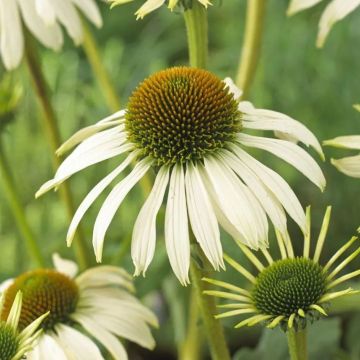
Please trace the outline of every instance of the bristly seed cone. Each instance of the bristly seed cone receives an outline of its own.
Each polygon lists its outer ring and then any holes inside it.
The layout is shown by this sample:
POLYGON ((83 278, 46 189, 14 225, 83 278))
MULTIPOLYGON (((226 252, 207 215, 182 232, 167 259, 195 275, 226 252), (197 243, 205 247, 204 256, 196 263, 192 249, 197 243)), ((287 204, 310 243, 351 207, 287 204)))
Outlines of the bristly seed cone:
POLYGON ((18 349, 19 343, 19 341, 17 337, 17 333, 15 332, 13 328, 12 328, 4 322, 0 322, 0 359, 3 360, 11 360, 16 354, 18 349))
POLYGON ((70 319, 69 315, 75 311, 76 306, 78 299, 78 288, 75 282, 64 274, 58 272, 54 270, 44 269, 40 269, 25 273, 16 278, 13 284, 6 290, 4 299, 3 310, 1 314, 1 319, 6 320, 18 290, 21 290, 23 294, 23 301, 19 325, 19 330, 23 329, 39 317, 49 311, 51 312, 46 319, 42 322, 41 326, 44 330, 53 329, 57 323, 68 323, 70 319))
POLYGON ((202 160, 206 155, 225 147, 227 143, 232 141, 237 133, 241 130, 241 114, 238 108, 238 104, 222 80, 211 73, 201 69, 185 67, 174 67, 154 74, 139 85, 130 98, 126 116, 126 128, 129 134, 129 138, 141 152, 144 157, 149 157, 158 165, 181 163, 192 161, 202 160))
POLYGON ((323 272, 323 268, 318 263, 306 258, 295 258, 276 261, 257 276, 256 283, 252 292, 252 296, 257 309, 262 313, 277 316, 282 315, 287 317, 301 309, 305 311, 309 310, 309 306, 316 303, 326 290, 326 276, 323 272))

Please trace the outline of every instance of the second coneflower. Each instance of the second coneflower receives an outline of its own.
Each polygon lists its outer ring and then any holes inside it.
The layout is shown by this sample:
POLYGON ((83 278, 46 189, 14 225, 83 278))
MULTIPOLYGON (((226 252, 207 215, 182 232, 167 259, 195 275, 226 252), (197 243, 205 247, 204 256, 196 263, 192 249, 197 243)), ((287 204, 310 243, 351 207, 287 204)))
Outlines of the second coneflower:
POLYGON ((215 270, 224 267, 218 222, 234 237, 253 249, 266 247, 268 242, 268 217, 281 234, 286 234, 286 212, 305 231, 305 213, 295 194, 281 176, 257 160, 247 152, 245 148, 258 148, 269 152, 281 158, 295 167, 321 189, 325 187, 325 179, 319 166, 305 150, 291 141, 247 134, 246 130, 250 129, 275 131, 314 148, 322 157, 322 150, 316 138, 307 128, 297 121, 277 112, 255 108, 248 102, 239 102, 241 91, 235 87, 230 78, 223 81, 208 71, 184 67, 175 67, 156 73, 141 83, 131 96, 127 108, 93 125, 81 130, 68 140, 59 150, 59 155, 77 145, 72 153, 60 166, 53 179, 44 184, 38 192, 37 196, 57 187, 70 176, 89 166, 114 157, 128 154, 117 167, 94 187, 79 206, 68 231, 67 242, 71 244, 76 228, 87 210, 102 192, 135 160, 136 165, 130 174, 117 183, 106 199, 96 219, 93 235, 93 244, 97 261, 101 261, 105 234, 117 210, 130 190, 152 168, 156 173, 155 183, 135 223, 132 242, 132 255, 136 274, 145 273, 154 255, 156 235, 156 217, 168 187, 165 221, 165 238, 167 251, 172 268, 182 284, 187 284, 190 259, 189 220, 194 235, 215 270))

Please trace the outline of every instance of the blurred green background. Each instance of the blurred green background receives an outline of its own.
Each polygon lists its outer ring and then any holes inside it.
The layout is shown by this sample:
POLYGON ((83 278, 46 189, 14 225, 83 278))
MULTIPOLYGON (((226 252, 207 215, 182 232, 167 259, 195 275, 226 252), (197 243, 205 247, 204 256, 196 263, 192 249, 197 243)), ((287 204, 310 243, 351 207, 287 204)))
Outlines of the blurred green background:
MULTIPOLYGON (((360 102, 360 9, 333 28, 323 51, 315 48, 317 24, 325 3, 291 18, 285 16, 288 0, 268 0, 263 48, 256 77, 249 98, 256 106, 280 111, 302 121, 322 140, 341 135, 360 133, 360 115, 351 106, 360 102)), ((105 26, 99 31, 92 29, 99 43, 104 62, 115 84, 124 107, 127 98, 138 83, 153 72, 170 66, 187 64, 187 49, 185 29, 181 13, 171 13, 164 7, 138 22, 133 14, 142 2, 136 2, 109 10, 108 6, 101 3, 105 26)), ((57 250, 64 256, 73 257, 72 251, 66 248, 65 239, 68 223, 63 205, 55 192, 34 200, 34 194, 41 184, 53 175, 50 150, 39 120, 40 114, 25 65, 12 74, 23 86, 23 97, 16 113, 15 121, 8 126, 2 136, 5 148, 27 216, 50 266, 52 253, 57 250)), ((55 53, 41 48, 41 60, 51 89, 63 140, 82 127, 93 123, 110 114, 100 89, 94 79, 82 48, 75 48, 68 39, 63 51, 55 53)), ((360 183, 339 173, 328 162, 321 164, 327 179, 327 189, 323 194, 295 170, 280 160, 260 152, 256 155, 284 176, 295 190, 304 206, 311 204, 314 235, 318 232, 326 205, 333 204, 333 214, 323 258, 327 258, 352 235, 360 224, 360 183)), ((170 271, 163 245, 162 225, 159 221, 159 237, 156 255, 146 278, 136 279, 139 294, 158 311, 163 326, 154 333, 159 344, 153 355, 135 348, 131 359, 176 358, 176 344, 182 341, 186 328, 187 304, 186 299, 189 289, 182 289, 170 271)), ((242 42, 246 1, 242 0, 215 1, 209 9, 210 52, 209 69, 221 77, 235 77, 242 42)), ((316 324, 313 331, 325 334, 322 342, 311 351, 312 359, 360 359, 359 345, 356 336, 360 330, 359 316, 353 313, 316 324)), ((144 198, 139 189, 135 189, 125 201, 112 224, 105 243, 104 262, 123 266, 133 273, 128 245, 134 220, 144 198)), ((0 237, 1 245, 0 280, 13 276, 33 266, 16 226, 2 189, 0 189, 0 237)), ((92 186, 114 167, 116 159, 82 172, 70 181, 77 205, 92 186)), ((271 359, 286 359, 286 351, 281 353, 284 346, 276 331, 266 330, 256 350, 242 350, 234 356, 238 359, 269 359, 267 349, 280 349, 271 359)), ((242 346, 255 347, 261 335, 259 329, 232 330, 233 321, 224 322, 233 353, 242 346)), ((90 250, 93 223, 103 197, 89 211, 83 222, 90 250)), ((221 278, 241 283, 240 276, 230 271, 217 275, 221 278)), ((302 240, 300 235, 289 219, 295 247, 300 248, 302 240)), ((327 157, 343 157, 347 152, 334 149, 325 149, 327 157)), ((227 252, 236 250, 231 240, 224 235, 224 247, 227 252)), ((359 268, 360 261, 354 261, 349 268, 359 268)), ((352 307, 360 308, 357 300, 350 303, 352 307)), ((237 260, 245 262, 238 250, 237 260)))

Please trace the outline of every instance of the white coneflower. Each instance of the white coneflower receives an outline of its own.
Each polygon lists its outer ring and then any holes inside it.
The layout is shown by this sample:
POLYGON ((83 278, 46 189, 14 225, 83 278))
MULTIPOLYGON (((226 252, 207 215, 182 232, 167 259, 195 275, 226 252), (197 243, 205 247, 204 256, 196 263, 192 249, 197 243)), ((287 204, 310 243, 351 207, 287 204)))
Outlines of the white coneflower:
POLYGON ((134 290, 130 275, 120 268, 109 266, 101 266, 92 268, 75 277, 77 270, 77 264, 54 255, 54 264, 57 269, 39 269, 22 274, 9 283, 4 292, 4 303, 2 317, 6 318, 15 295, 19 289, 23 294, 23 305, 19 321, 19 328, 23 329, 41 314, 50 310, 49 316, 41 323, 43 331, 33 351, 28 355, 27 360, 38 360, 59 359, 68 360, 75 359, 102 360, 103 358, 98 347, 89 336, 84 334, 79 326, 105 347, 115 360, 127 359, 126 351, 118 338, 119 337, 135 342, 141 346, 152 349, 155 343, 150 331, 149 325, 157 326, 157 320, 154 314, 144 306, 130 293, 134 290))
MULTIPOLYGON (((329 35, 330 31, 335 23, 341 20, 356 9, 360 4, 360 0, 332 0, 327 6, 324 11, 320 19, 319 24, 319 30, 316 43, 318 47, 323 47, 327 37, 329 35)), ((292 0, 287 11, 288 15, 292 15, 298 12, 311 7, 321 2, 323 0, 292 0)))
MULTIPOLYGON (((331 163, 340 171, 345 174, 352 177, 360 178, 360 154, 352 156, 346 157, 339 159, 331 159, 331 163)), ((323 144, 329 146, 340 148, 356 150, 360 150, 360 135, 351 135, 347 136, 342 136, 332 139, 324 141, 323 144)))
MULTIPOLYGON (((148 14, 153 11, 157 9, 166 3, 168 3, 168 7, 171 11, 172 10, 177 6, 180 1, 181 0, 146 0, 144 4, 137 10, 135 14, 137 17, 137 19, 142 19, 148 14)), ((121 5, 130 2, 134 0, 107 0, 108 3, 110 3, 112 7, 114 6, 121 5)), ((194 0, 197 1, 201 4, 206 7, 212 3, 208 0, 194 0)))
MULTIPOLYGON (((308 321, 312 322, 322 315, 326 315, 326 305, 333 299, 358 292, 349 287, 342 290, 333 291, 333 289, 348 280, 360 275, 360 270, 355 271, 338 276, 347 265, 360 254, 359 246, 336 266, 336 262, 358 239, 355 235, 337 251, 324 266, 319 263, 330 219, 331 208, 329 206, 325 214, 321 230, 315 247, 313 256, 310 256, 310 232, 304 239, 304 246, 302 255, 296 258, 290 239, 285 239, 277 232, 277 237, 281 259, 273 259, 268 251, 263 251, 264 259, 269 263, 265 265, 259 254, 254 253, 240 245, 241 249, 259 272, 255 276, 232 258, 226 257, 227 263, 250 282, 250 286, 245 289, 229 283, 213 279, 206 278, 202 280, 225 289, 224 291, 210 290, 204 292, 208 295, 230 300, 230 303, 219 305, 219 308, 230 310, 216 316, 218 318, 246 316, 235 327, 251 326, 265 321, 268 328, 273 328, 279 325, 285 330, 290 329, 300 330, 304 329, 308 321)), ((308 227, 310 230, 310 208, 308 208, 308 227)))
POLYGON ((182 284, 187 284, 190 259, 189 220, 193 232, 203 251, 215 269, 223 267, 222 249, 218 222, 234 237, 255 250, 268 245, 268 216, 276 228, 283 234, 287 230, 285 210, 305 232, 305 214, 297 198, 285 180, 278 174, 258 161, 246 151, 247 147, 262 149, 282 158, 296 168, 323 190, 325 180, 320 168, 310 155, 302 148, 290 141, 247 134, 244 130, 253 129, 278 131, 315 148, 322 155, 321 147, 314 135, 302 124, 280 113, 255 108, 248 102, 239 102, 240 90, 228 79, 223 81, 208 71, 185 67, 175 67, 156 73, 140 84, 131 97, 127 108, 93 125, 81 130, 68 140, 59 150, 61 154, 80 143, 70 156, 60 166, 53 179, 44 184, 38 192, 38 196, 59 185, 75 173, 95 163, 127 153, 126 159, 91 190, 79 207, 69 228, 66 243, 71 244, 78 224, 95 199, 135 160, 137 164, 130 174, 118 183, 109 194, 96 219, 93 235, 93 244, 97 261, 101 261, 105 234, 118 208, 130 190, 152 168, 157 174, 153 188, 138 216, 134 226, 132 244, 132 258, 136 268, 135 274, 145 273, 154 255, 156 235, 156 217, 168 187, 165 221, 165 239, 167 251, 172 268, 182 284))
POLYGON ((61 24, 65 27, 68 33, 77 45, 81 43, 83 38, 83 33, 81 21, 81 15, 79 11, 98 27, 101 27, 102 23, 101 15, 97 6, 95 0, 0 0, 0 52, 4 65, 7 70, 11 70, 15 68, 20 64, 24 51, 24 30, 23 25, 29 30, 36 39, 45 46, 54 50, 58 50, 62 47, 63 41, 63 37, 61 29, 61 24))
MULTIPOLYGON (((42 322, 48 315, 48 313, 42 315, 36 318, 19 332, 18 328, 20 316, 22 308, 22 294, 19 290, 15 295, 15 296, 12 302, 8 304, 9 308, 5 316, 1 315, 0 326, 0 360, 18 360, 23 359, 26 354, 31 351, 42 331, 38 329, 42 322)), ((1 296, 1 306, 4 299, 1 296)))

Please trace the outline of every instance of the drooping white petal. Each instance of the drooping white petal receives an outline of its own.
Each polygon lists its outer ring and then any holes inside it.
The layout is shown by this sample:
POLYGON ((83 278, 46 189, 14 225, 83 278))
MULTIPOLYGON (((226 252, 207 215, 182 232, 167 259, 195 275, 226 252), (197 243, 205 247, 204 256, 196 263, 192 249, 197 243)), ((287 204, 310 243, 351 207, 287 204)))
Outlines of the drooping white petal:
POLYGON ((78 267, 76 263, 72 261, 65 259, 62 258, 58 253, 54 253, 52 257, 53 263, 56 270, 66 275, 71 278, 74 278, 78 272, 78 267))
POLYGON ((214 190, 215 194, 212 198, 222 212, 229 223, 242 235, 240 240, 252 248, 257 249, 267 242, 267 227, 266 216, 262 214, 256 199, 252 196, 247 188, 234 173, 230 168, 217 159, 208 157, 204 160, 205 165, 204 168, 209 179, 213 189, 207 184, 207 189, 211 195, 214 190))
POLYGON ((144 159, 138 162, 130 174, 115 186, 104 202, 99 212, 95 222, 93 236, 93 245, 97 261, 100 262, 102 258, 102 251, 105 234, 117 210, 128 193, 139 180, 144 176, 151 166, 151 162, 147 159, 144 159))
POLYGON ((4 65, 7 70, 13 70, 20 64, 24 50, 24 42, 22 26, 19 12, 17 2, 13 0, 2 0, 0 3, 0 52, 4 65))
POLYGON ((86 316, 74 313, 72 316, 73 319, 79 323, 95 338, 106 348, 115 360, 128 360, 128 356, 124 347, 118 339, 118 338, 114 336, 111 332, 107 331, 95 321, 90 318, 86 316))
POLYGON ((324 145, 336 147, 341 148, 360 150, 360 135, 350 135, 348 136, 340 136, 329 140, 323 141, 324 145))
POLYGON ((356 156, 347 157, 340 159, 331 159, 331 163, 341 172, 349 176, 357 178, 360 178, 360 155, 356 155, 356 156))
POLYGON ((241 95, 242 97, 243 91, 239 88, 238 88, 230 77, 226 77, 223 81, 225 84, 229 89, 230 93, 232 93, 235 99, 236 100, 240 99, 241 95))
POLYGON ((137 276, 141 273, 145 274, 148 267, 151 262, 154 255, 156 239, 156 217, 162 203, 169 179, 169 175, 170 169, 166 166, 160 167, 160 169, 156 177, 152 190, 140 211, 134 225, 132 237, 131 252, 132 259, 135 267, 135 276, 137 276))
POLYGON ((308 146, 312 146, 319 154, 324 159, 324 155, 320 143, 312 132, 308 128, 298 121, 282 113, 264 109, 255 109, 252 111, 247 113, 243 113, 243 124, 244 128, 264 130, 270 130, 283 133, 296 141, 299 141, 308 146))
POLYGON ((36 7, 36 11, 38 14, 42 19, 46 25, 50 26, 55 24, 56 22, 56 14, 51 2, 53 0, 35 0, 36 7))
POLYGON ((319 29, 316 46, 322 48, 330 31, 336 22, 340 21, 357 8, 360 4, 360 0, 332 0, 327 6, 322 15, 320 19, 319 25, 319 29))
POLYGON ((76 5, 91 22, 99 28, 101 27, 103 23, 101 15, 98 7, 94 0, 72 0, 72 2, 76 4, 76 5))
POLYGON ((306 220, 305 213, 300 203, 292 189, 284 179, 278 174, 251 156, 239 147, 234 145, 231 149, 253 172, 257 174, 268 190, 272 192, 290 216, 299 226, 304 233, 306 229, 306 220))
POLYGON ((287 15, 289 16, 293 15, 298 12, 304 10, 313 6, 317 4, 323 0, 291 0, 291 1, 287 10, 287 15))
POLYGON ((22 17, 27 27, 38 40, 45 46, 53 50, 58 51, 60 50, 63 44, 63 38, 60 26, 56 23, 50 26, 46 24, 36 11, 35 6, 35 0, 17 0, 20 8, 22 17))
POLYGON ((182 285, 186 286, 189 282, 190 250, 190 246, 185 192, 185 186, 184 171, 182 165, 175 165, 172 171, 170 181, 169 190, 166 208, 165 221, 165 240, 167 252, 172 269, 182 285))
POLYGON ((137 19, 143 19, 146 15, 160 7, 165 3, 165 0, 147 0, 137 11, 135 14, 137 17, 137 19))
POLYGON ((67 356, 55 339, 48 335, 44 334, 39 337, 38 343, 34 349, 31 353, 27 354, 27 359, 30 360, 57 359, 55 360, 68 360, 67 356))
POLYGON ((59 343, 69 359, 76 360, 80 360, 84 359, 89 360, 104 360, 98 348, 92 340, 75 329, 65 325, 61 324, 57 324, 55 327, 56 333, 56 341, 59 343))
POLYGON ((225 268, 223 260, 223 253, 220 238, 220 232, 216 217, 202 180, 198 170, 191 162, 187 167, 185 178, 187 205, 192 230, 196 239, 199 243, 204 253, 214 268, 217 272, 220 268, 220 267, 225 268))
POLYGON ((326 185, 326 180, 320 168, 313 158, 304 150, 295 144, 284 140, 267 138, 254 136, 242 133, 237 136, 238 141, 243 145, 262 149, 271 153, 277 156, 292 165, 307 177, 311 181, 323 191, 326 185))
POLYGON ((228 151, 224 151, 223 156, 224 161, 229 165, 246 184, 261 204, 276 228, 282 233, 285 233, 287 228, 287 222, 285 213, 280 203, 274 195, 265 185, 254 171, 249 168, 241 159, 234 154, 228 151))
POLYGON ((130 153, 126 159, 114 170, 98 183, 86 196, 79 206, 74 215, 68 229, 66 240, 68 246, 70 246, 72 242, 76 232, 76 230, 81 220, 87 211, 93 203, 98 197, 105 189, 131 162, 136 156, 137 152, 135 151, 130 153))

